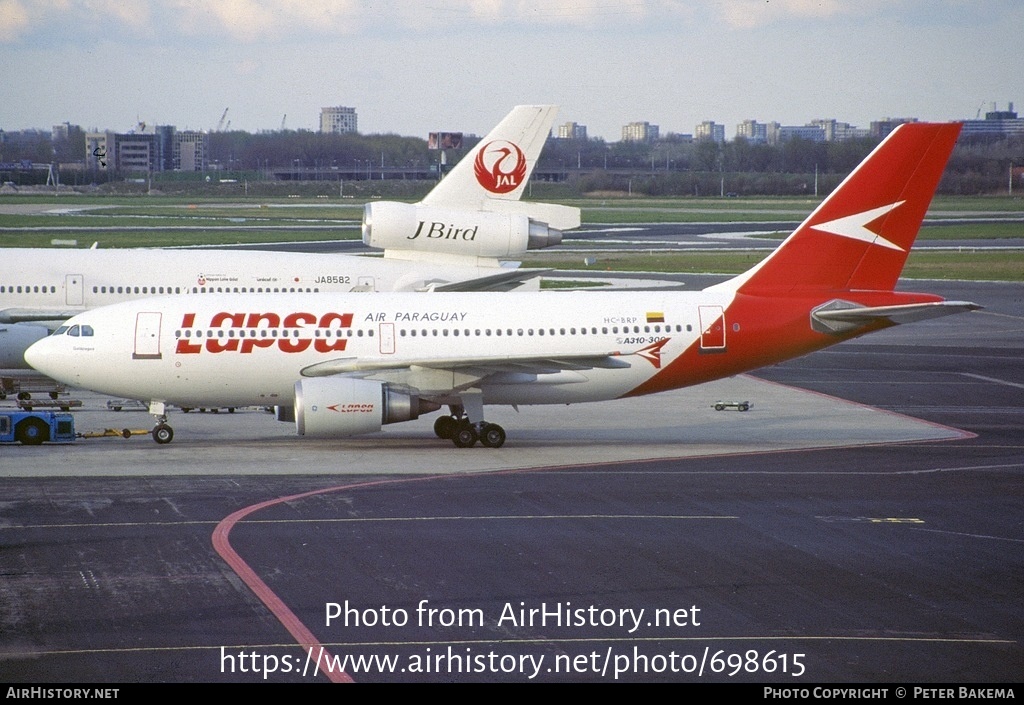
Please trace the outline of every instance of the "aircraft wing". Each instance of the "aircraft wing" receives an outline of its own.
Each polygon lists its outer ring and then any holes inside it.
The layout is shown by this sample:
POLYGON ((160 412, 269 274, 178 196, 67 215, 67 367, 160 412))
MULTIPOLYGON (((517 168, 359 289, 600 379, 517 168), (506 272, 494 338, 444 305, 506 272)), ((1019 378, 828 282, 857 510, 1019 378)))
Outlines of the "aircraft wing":
POLYGON ((338 375, 349 375, 411 385, 425 392, 445 393, 474 386, 486 378, 500 378, 508 383, 535 382, 539 375, 550 375, 549 382, 559 384, 586 381, 577 371, 595 368, 620 368, 630 366, 617 352, 601 353, 578 353, 548 356, 524 355, 498 355, 481 357, 404 359, 400 361, 380 359, 341 358, 312 365, 301 370, 302 377, 324 377, 338 375))
POLYGON ((515 288, 525 282, 538 277, 551 270, 527 270, 513 269, 490 275, 469 280, 434 286, 431 290, 439 292, 501 291, 508 291, 515 288))
POLYGON ((7 308, 0 310, 0 323, 10 324, 14 323, 64 321, 82 312, 81 310, 44 309, 30 308, 7 308))
POLYGON ((939 301, 925 303, 870 307, 854 306, 850 307, 820 308, 812 313, 812 319, 823 326, 828 332, 839 333, 845 332, 861 326, 883 320, 895 324, 910 323, 983 308, 971 302, 959 301, 939 301))
POLYGON ((341 358, 312 365, 300 370, 303 377, 320 377, 340 374, 416 368, 447 370, 470 368, 485 368, 497 372, 527 372, 543 374, 566 370, 579 370, 595 368, 620 368, 629 366, 617 352, 601 353, 577 353, 547 356, 525 355, 500 355, 458 358, 403 358, 399 360, 379 359, 341 358))

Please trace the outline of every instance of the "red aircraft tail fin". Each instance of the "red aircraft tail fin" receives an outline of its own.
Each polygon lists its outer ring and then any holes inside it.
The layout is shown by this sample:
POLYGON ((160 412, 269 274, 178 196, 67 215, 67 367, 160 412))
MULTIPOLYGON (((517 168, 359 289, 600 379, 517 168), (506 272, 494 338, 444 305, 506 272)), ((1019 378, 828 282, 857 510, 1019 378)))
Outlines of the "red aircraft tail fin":
POLYGON ((721 286, 733 286, 743 293, 769 293, 775 295, 810 291, 893 290, 960 132, 960 123, 909 123, 897 127, 771 255, 749 271, 721 286))

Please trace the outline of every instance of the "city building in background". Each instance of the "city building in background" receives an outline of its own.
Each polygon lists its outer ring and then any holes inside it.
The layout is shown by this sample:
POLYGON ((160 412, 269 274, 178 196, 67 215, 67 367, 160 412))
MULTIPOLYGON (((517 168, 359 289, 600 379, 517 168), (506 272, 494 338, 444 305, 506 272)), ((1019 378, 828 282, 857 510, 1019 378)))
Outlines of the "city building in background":
POLYGON ((578 140, 583 141, 587 140, 587 129, 585 125, 581 125, 575 122, 568 122, 558 126, 557 138, 561 139, 578 140))
POLYGON ((130 133, 100 132, 88 132, 85 136, 85 166, 87 170, 108 171, 123 173, 177 171, 204 171, 209 167, 206 155, 207 149, 207 133, 194 131, 177 131, 174 126, 157 126, 151 129, 142 124, 130 133))
POLYGON ((694 135, 694 139, 698 141, 713 141, 720 144, 725 143, 725 127, 713 121, 704 121, 695 127, 694 135))
POLYGON ((737 124, 736 137, 745 139, 749 142, 755 144, 763 144, 768 141, 767 128, 766 124, 757 122, 756 120, 749 119, 737 124))
POLYGON ((358 133, 358 127, 356 109, 351 107, 335 106, 337 107, 324 107, 321 109, 320 124, 320 133, 341 134, 358 133))
POLYGON ((1010 102, 1006 111, 997 110, 995 103, 991 104, 989 111, 985 113, 984 119, 966 120, 962 129, 962 135, 967 137, 982 136, 996 138, 1004 138, 1014 136, 1024 136, 1024 119, 1018 117, 1012 102, 1010 102))
POLYGON ((656 141, 659 137, 659 129, 658 125, 653 125, 646 121, 632 122, 622 127, 622 141, 629 142, 639 142, 648 143, 656 141))

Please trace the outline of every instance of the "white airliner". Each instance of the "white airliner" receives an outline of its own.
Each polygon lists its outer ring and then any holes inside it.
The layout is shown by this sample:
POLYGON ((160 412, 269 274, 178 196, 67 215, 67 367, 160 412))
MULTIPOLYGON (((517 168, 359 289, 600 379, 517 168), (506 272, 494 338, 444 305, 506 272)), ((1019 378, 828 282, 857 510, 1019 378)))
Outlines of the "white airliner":
POLYGON ((164 416, 164 405, 203 406, 275 405, 292 410, 299 435, 339 437, 379 431, 383 424, 409 420, 447 405, 452 414, 439 417, 434 432, 460 446, 502 446, 506 431, 484 419, 483 405, 569 404, 648 394, 709 381, 785 360, 891 325, 976 309, 975 303, 945 301, 932 294, 898 292, 893 290, 960 130, 960 125, 915 123, 900 126, 767 258, 742 275, 699 292, 582 292, 383 294, 370 297, 341 294, 281 294, 258 298, 236 295, 164 297, 109 306, 76 316, 26 353, 31 365, 69 384, 123 397, 147 400, 159 421, 152 434, 157 442, 168 443, 174 435, 164 416))
POLYGON ((527 250, 559 244, 562 230, 580 226, 579 208, 519 201, 558 111, 556 106, 516 106, 420 203, 374 202, 364 207, 363 243, 384 250, 384 258, 234 250, 80 249, 0 249, 0 369, 24 368, 23 353, 31 343, 43 337, 72 315, 98 306, 160 294, 387 291, 504 290, 536 277, 536 272, 516 271, 516 264, 502 261, 520 256, 527 250))

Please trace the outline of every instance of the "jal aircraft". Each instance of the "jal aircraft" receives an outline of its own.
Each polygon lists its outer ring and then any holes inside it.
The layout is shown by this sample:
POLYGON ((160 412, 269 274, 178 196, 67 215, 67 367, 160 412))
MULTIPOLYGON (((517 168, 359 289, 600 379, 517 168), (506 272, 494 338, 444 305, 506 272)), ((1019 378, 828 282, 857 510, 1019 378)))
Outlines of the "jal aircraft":
POLYGON ((537 276, 537 272, 517 271, 517 263, 502 261, 521 256, 525 251, 560 243, 563 230, 580 226, 579 208, 520 200, 556 116, 557 105, 517 106, 419 203, 375 202, 365 205, 362 227, 363 243, 384 250, 384 258, 257 251, 128 249, 0 249, 0 369, 24 368, 23 354, 27 347, 76 313, 107 304, 161 294, 194 294, 316 292, 505 290, 537 276))
POLYGON ((435 422, 435 434, 460 446, 501 446, 507 437, 503 428, 484 419, 484 405, 570 404, 649 394, 710 381, 786 360, 889 326, 975 309, 974 303, 944 300, 932 294, 896 292, 894 288, 960 130, 960 124, 913 123, 897 127, 771 255, 744 274, 698 292, 542 292, 345 295, 320 293, 284 294, 255 298, 236 295, 162 297, 99 308, 72 318, 53 335, 33 345, 25 356, 34 367, 68 384, 118 396, 146 400, 158 421, 152 436, 161 444, 174 437, 165 415, 165 404, 193 406, 277 405, 303 436, 340 437, 379 431, 384 424, 411 420, 447 405, 450 411, 435 422))

